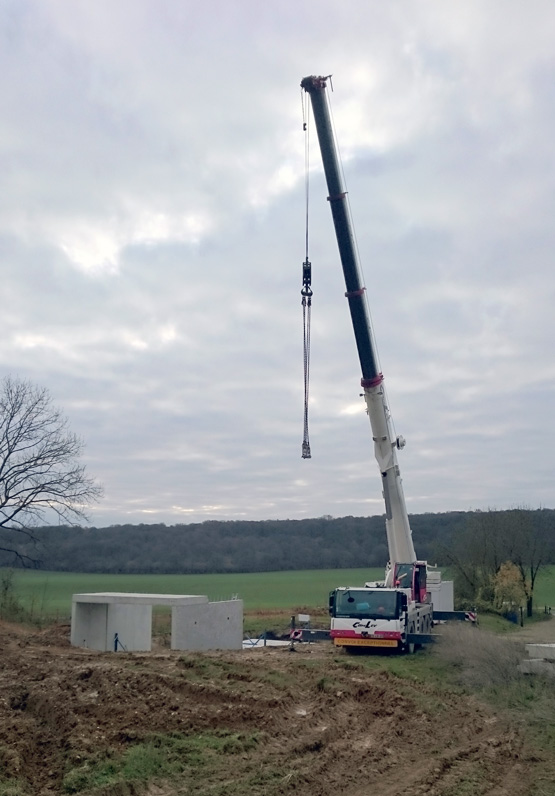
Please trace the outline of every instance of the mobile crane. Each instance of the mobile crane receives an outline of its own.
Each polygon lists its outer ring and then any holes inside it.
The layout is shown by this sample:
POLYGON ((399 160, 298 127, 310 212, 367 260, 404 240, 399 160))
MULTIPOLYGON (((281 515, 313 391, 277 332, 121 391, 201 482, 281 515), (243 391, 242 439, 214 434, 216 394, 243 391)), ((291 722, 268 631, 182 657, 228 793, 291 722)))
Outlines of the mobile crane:
POLYGON ((389 558, 384 583, 367 583, 362 587, 339 587, 330 593, 331 637, 335 645, 348 648, 359 647, 380 647, 412 652, 415 646, 414 639, 429 633, 433 625, 432 593, 440 594, 442 586, 440 572, 429 570, 427 562, 416 559, 396 452, 405 446, 404 438, 394 434, 384 386, 384 378, 379 369, 364 287, 357 255, 345 189, 343 184, 326 91, 328 77, 310 76, 302 80, 301 87, 310 97, 327 184, 329 201, 345 280, 346 292, 362 374, 361 384, 371 425, 375 455, 381 474, 389 558))

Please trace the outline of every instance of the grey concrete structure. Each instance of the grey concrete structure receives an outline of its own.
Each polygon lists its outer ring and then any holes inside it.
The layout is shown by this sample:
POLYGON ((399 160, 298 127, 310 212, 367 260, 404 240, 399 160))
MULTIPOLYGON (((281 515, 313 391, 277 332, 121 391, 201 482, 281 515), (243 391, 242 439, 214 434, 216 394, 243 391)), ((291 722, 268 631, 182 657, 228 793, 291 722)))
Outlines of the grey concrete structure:
POLYGON ((530 657, 521 662, 518 666, 518 670, 522 673, 527 674, 537 674, 555 678, 555 644, 541 643, 530 643, 525 645, 526 651, 530 657))
POLYGON ((231 600, 198 605, 185 605, 175 606, 172 611, 172 631, 171 648, 177 650, 241 649, 243 640, 243 600, 231 600))
POLYGON ((172 648, 193 650, 222 649, 240 649, 242 645, 243 603, 239 600, 211 603, 206 596, 198 595, 147 594, 106 592, 72 595, 71 645, 102 651, 150 651, 152 638, 152 605, 170 606, 172 610, 172 648))
POLYGON ((541 659, 555 661, 555 644, 545 643, 530 643, 525 645, 527 652, 531 658, 541 659))
POLYGON ((536 674, 551 677, 555 677, 555 666, 547 660, 541 659, 524 659, 518 666, 519 671, 524 674, 536 674))

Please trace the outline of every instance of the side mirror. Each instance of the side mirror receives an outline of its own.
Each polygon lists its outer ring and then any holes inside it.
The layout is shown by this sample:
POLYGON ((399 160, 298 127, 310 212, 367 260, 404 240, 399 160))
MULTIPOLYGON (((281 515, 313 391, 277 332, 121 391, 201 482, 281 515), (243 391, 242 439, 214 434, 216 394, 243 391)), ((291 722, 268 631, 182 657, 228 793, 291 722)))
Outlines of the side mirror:
POLYGON ((334 612, 335 604, 335 592, 333 591, 329 593, 328 608, 330 616, 332 616, 334 612))

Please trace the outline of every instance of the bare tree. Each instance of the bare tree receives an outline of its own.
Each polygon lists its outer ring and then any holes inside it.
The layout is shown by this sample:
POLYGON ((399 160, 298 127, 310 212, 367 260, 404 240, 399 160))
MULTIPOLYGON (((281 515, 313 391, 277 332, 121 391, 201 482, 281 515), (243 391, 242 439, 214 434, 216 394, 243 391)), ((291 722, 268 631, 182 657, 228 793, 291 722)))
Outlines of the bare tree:
POLYGON ((533 512, 526 507, 519 507, 508 512, 507 528, 511 551, 511 560, 519 571, 526 601, 527 616, 532 616, 533 608, 534 589, 539 571, 552 560, 554 548, 553 529, 547 519, 546 513, 542 511, 533 512))
POLYGON ((490 602, 494 599, 492 580, 502 563, 507 560, 505 537, 503 531, 503 512, 492 510, 485 512, 477 511, 468 516, 464 530, 452 542, 450 546, 441 548, 443 558, 453 568, 457 595, 474 603, 478 601, 490 602))
POLYGON ((102 497, 102 488, 86 475, 84 466, 77 462, 84 448, 83 442, 69 430, 67 420, 53 404, 49 391, 25 381, 8 377, 0 383, 0 530, 6 530, 7 546, 3 546, 0 536, 0 550, 11 553, 23 563, 31 563, 32 559, 18 550, 17 538, 33 538, 32 528, 42 525, 52 512, 64 523, 73 525, 87 519, 84 507, 102 497))
POLYGON ((539 571, 552 560, 555 548, 555 530, 551 524, 548 515, 542 510, 531 510, 525 506, 514 509, 499 511, 474 512, 469 518, 466 528, 449 549, 444 549, 444 557, 454 569, 456 579, 464 596, 468 598, 494 602, 494 580, 503 564, 510 561, 518 570, 525 597, 528 616, 532 616, 534 589, 539 571))

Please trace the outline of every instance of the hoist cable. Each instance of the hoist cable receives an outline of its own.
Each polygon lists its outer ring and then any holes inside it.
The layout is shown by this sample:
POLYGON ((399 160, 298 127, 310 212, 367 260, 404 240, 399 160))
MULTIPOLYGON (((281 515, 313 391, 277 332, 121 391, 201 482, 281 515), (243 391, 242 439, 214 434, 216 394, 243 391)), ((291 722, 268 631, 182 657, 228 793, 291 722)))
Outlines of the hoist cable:
POLYGON ((305 260, 308 261, 309 247, 309 182, 310 184, 309 175, 310 145, 310 131, 309 127, 310 115, 310 108, 308 105, 308 111, 305 117, 305 107, 303 102, 303 129, 305 132, 305 260))
POLYGON ((309 360, 310 348, 310 330, 311 310, 310 297, 307 302, 303 297, 303 317, 304 339, 304 420, 302 452, 302 458, 311 458, 308 425, 308 408, 310 364, 309 360))
POLYGON ((302 295, 303 323, 303 358, 304 380, 304 426, 303 431, 302 454, 303 459, 311 458, 308 427, 309 382, 310 378, 310 344, 312 291, 311 286, 311 264, 309 260, 309 149, 310 145, 309 134, 309 119, 308 102, 305 106, 303 90, 301 88, 301 97, 303 116, 303 129, 305 133, 305 260, 303 264, 301 297, 302 295))

